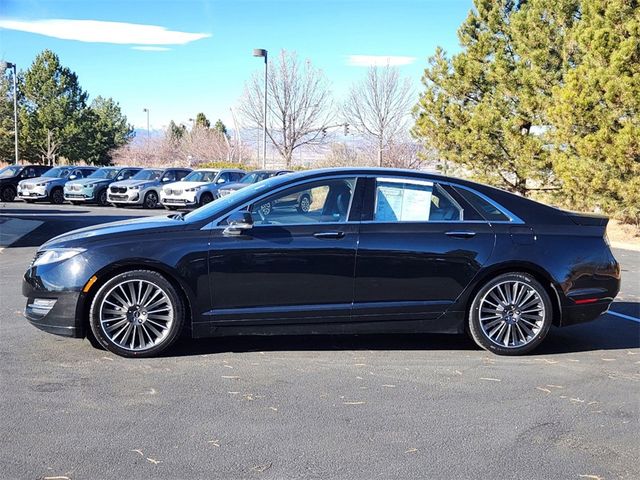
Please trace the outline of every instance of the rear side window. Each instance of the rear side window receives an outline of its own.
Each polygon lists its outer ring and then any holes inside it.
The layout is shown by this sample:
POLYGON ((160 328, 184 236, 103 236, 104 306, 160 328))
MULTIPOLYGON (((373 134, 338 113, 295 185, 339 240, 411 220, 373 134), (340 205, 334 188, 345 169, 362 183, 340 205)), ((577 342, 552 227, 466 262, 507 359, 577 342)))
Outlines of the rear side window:
POLYGON ((510 221, 510 218, 494 205, 480 196, 475 194, 470 191, 463 188, 455 187, 456 192, 462 196, 467 202, 483 216, 486 221, 510 221))
POLYGON ((457 202, 439 186, 431 183, 418 183, 377 180, 374 214, 374 221, 383 222, 425 222, 460 221, 463 217, 463 210, 457 202))

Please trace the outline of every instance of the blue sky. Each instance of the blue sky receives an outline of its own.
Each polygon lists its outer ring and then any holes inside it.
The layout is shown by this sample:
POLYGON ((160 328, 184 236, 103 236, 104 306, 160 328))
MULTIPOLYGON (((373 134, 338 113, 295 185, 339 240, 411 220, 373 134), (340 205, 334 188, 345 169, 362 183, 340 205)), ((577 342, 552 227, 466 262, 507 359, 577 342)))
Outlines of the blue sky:
POLYGON ((205 0, 198 1, 137 0, 0 0, 0 58, 16 63, 21 70, 29 66, 37 53, 48 47, 59 55, 63 63, 78 74, 81 85, 93 97, 99 95, 112 97, 120 103, 130 122, 140 129, 146 127, 144 108, 149 108, 151 129, 163 128, 171 119, 185 123, 201 110, 212 120, 219 118, 230 124, 230 108, 235 106, 251 73, 262 68, 261 59, 251 57, 252 48, 266 48, 273 57, 282 49, 293 50, 324 71, 331 83, 337 101, 344 97, 350 85, 365 74, 367 63, 386 60, 374 57, 391 57, 389 62, 398 64, 403 76, 411 77, 417 92, 427 59, 439 44, 450 53, 458 50, 456 31, 472 6, 471 0, 205 0))

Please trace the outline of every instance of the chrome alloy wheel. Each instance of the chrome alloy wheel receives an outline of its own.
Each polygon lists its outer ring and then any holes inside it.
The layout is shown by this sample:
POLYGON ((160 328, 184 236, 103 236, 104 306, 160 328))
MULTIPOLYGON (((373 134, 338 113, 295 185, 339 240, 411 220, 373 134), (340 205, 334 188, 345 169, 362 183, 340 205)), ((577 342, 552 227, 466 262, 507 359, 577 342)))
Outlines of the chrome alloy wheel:
POLYGON ((167 293, 156 285, 146 280, 135 279, 124 281, 114 286, 104 297, 99 308, 99 319, 101 329, 106 337, 114 344, 124 349, 134 351, 143 351, 158 345, 166 338, 174 321, 173 306, 167 293))
POLYGON ((509 280, 495 285, 480 299, 479 316, 479 321, 483 334, 493 343, 501 347, 516 348, 526 345, 533 341, 540 333, 544 323, 546 313, 544 303, 538 291, 524 282, 509 280))

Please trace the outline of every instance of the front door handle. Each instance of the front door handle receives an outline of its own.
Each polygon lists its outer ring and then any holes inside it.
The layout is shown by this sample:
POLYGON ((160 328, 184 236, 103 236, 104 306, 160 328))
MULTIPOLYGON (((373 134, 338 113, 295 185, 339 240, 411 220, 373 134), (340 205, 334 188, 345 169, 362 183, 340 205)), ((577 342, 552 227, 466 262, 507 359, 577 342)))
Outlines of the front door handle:
POLYGON ((344 237, 345 233, 341 231, 328 231, 326 232, 318 232, 313 234, 315 238, 324 239, 340 239, 344 237))
POLYGON ((477 232, 469 231, 449 231, 445 233, 448 236, 462 238, 471 238, 475 236, 477 232))

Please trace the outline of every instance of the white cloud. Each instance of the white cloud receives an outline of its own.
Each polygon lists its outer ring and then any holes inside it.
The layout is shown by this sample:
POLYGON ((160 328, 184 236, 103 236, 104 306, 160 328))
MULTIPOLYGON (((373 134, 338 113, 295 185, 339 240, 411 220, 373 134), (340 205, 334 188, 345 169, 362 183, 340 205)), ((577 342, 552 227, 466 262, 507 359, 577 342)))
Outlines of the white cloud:
POLYGON ((132 46, 134 47, 130 47, 135 50, 146 51, 169 51, 173 49, 171 49, 166 47, 150 46, 132 46))
POLYGON ((385 56, 363 55, 350 55, 348 58, 348 65, 353 66, 365 67, 374 66, 397 66, 408 65, 416 61, 416 57, 406 56, 385 56))
POLYGON ((150 45, 180 45, 212 36, 207 33, 192 33, 169 30, 160 26, 107 21, 58 19, 24 21, 5 19, 0 19, 0 28, 15 30, 43 35, 56 38, 86 42, 101 43, 150 45))

